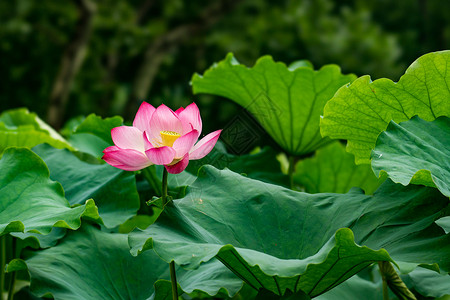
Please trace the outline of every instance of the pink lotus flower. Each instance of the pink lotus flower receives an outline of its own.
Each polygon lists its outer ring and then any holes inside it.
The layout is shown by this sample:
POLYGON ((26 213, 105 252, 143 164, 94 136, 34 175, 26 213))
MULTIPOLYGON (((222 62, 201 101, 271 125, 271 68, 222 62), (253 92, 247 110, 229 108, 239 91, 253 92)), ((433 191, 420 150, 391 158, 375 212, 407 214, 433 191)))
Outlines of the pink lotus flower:
POLYGON ((154 164, 159 165, 164 165, 169 173, 177 174, 183 171, 191 160, 201 159, 211 151, 220 136, 221 130, 214 131, 197 142, 202 130, 202 122, 198 108, 193 102, 184 109, 180 108, 174 112, 163 104, 156 108, 143 101, 133 121, 133 126, 122 126, 111 129, 112 138, 115 145, 105 149, 102 159, 109 164, 122 170, 133 171, 142 169, 154 164))

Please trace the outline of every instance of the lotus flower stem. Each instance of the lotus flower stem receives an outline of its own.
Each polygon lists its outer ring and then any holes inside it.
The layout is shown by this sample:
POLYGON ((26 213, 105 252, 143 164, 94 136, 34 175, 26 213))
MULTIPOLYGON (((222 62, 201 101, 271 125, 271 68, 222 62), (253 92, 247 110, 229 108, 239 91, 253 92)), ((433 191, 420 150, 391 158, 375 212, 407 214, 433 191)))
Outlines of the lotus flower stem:
POLYGON ((169 267, 170 265, 170 273, 172 285, 172 290, 173 300, 178 300, 178 295, 177 282, 176 278, 175 265, 174 261, 171 261, 169 267))
MULTIPOLYGON (((171 261, 169 266, 170 270, 170 274, 172 286, 172 292, 173 300, 177 300, 178 298, 178 293, 176 276, 175 265, 174 261, 171 261)), ((167 203, 167 194, 168 176, 168 172, 166 168, 164 168, 162 182, 162 196, 163 204, 166 205, 167 203)))
POLYGON ((12 272, 10 282, 8 293, 8 297, 7 300, 13 300, 14 295, 14 291, 16 278, 16 272, 12 272))
POLYGON ((168 171, 164 167, 162 182, 162 196, 163 204, 166 205, 167 203, 167 194, 168 176, 168 171))
POLYGON ((295 161, 296 163, 295 157, 291 155, 290 157, 289 155, 289 167, 288 172, 290 183, 290 188, 293 189, 294 187, 294 180, 293 175, 295 171, 295 161))
POLYGON ((0 269, 1 267, 0 274, 0 299, 3 299, 3 295, 5 280, 5 275, 6 255, 6 235, 4 235, 0 237, 0 269))
MULTIPOLYGON (((13 300, 14 295, 14 291, 16 278, 16 273, 15 271, 11 273, 10 284, 9 283, 8 295, 7 300, 13 300)), ((17 251, 17 241, 15 237, 12 237, 12 248, 13 258, 19 257, 20 256, 16 253, 17 251)))

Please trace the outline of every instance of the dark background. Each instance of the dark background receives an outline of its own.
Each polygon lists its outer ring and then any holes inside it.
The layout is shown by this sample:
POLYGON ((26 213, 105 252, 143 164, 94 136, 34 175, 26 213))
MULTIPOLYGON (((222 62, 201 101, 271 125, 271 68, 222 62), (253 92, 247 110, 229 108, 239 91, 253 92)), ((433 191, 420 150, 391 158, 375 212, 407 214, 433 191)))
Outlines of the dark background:
POLYGON ((411 63, 422 54, 450 48, 450 0, 380 0, 376 1, 358 0, 333 1, 329 0, 266 1, 258 0, 225 1, 215 0, 184 1, 180 0, 155 1, 151 0, 68 0, 64 1, 44 0, 0 1, 0 111, 17 107, 27 107, 56 128, 61 128, 66 121, 73 117, 95 113, 103 117, 121 115, 128 121, 132 119, 141 101, 145 100, 156 106, 163 102, 174 109, 194 101, 200 106, 206 133, 224 127, 240 108, 230 101, 206 95, 193 96, 189 82, 194 72, 202 73, 214 63, 223 59, 229 51, 242 63, 251 67, 260 56, 270 54, 277 61, 288 63, 301 59, 309 59, 317 69, 326 64, 334 63, 340 65, 344 73, 370 74, 372 79, 387 77, 397 81, 411 63))

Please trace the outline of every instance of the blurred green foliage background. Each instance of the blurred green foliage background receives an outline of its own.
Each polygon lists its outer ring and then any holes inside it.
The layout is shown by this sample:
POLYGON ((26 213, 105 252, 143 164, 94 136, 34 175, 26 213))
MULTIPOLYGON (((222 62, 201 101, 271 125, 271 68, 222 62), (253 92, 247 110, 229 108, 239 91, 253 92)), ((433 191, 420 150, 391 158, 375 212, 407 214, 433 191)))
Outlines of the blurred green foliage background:
POLYGON ((241 63, 252 66, 259 57, 266 54, 272 55, 276 61, 290 62, 301 59, 310 60, 316 68, 332 63, 340 65, 344 73, 370 74, 372 78, 387 77, 397 81, 409 64, 424 53, 450 48, 450 0, 403 0, 393 1, 341 0, 282 0, 278 1, 246 0, 235 1, 209 0, 188 1, 176 0, 73 0, 61 1, 47 0, 0 1, 0 110, 26 106, 58 129, 72 117, 94 113, 103 116, 121 115, 131 121, 142 99, 158 106, 162 102, 175 109, 194 101, 200 106, 206 132, 223 127, 240 108, 230 101, 219 101, 208 95, 193 96, 189 82, 194 72, 202 73, 215 62, 223 59, 228 52, 233 52, 241 63))

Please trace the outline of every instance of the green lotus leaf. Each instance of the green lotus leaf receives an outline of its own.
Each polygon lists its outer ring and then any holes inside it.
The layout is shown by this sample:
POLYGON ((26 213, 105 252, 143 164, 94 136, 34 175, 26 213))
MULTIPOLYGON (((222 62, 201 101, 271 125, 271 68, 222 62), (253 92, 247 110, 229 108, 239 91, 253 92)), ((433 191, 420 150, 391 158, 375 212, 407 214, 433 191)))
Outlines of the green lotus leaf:
POLYGON ((66 234, 67 229, 63 228, 53 227, 50 233, 44 235, 42 234, 30 232, 25 233, 21 232, 12 232, 9 234, 23 241, 21 245, 23 248, 30 247, 35 249, 42 248, 47 248, 55 246, 58 241, 63 238, 66 234))
POLYGON ((394 259, 401 268, 409 271, 419 264, 450 270, 450 239, 434 222, 449 206, 448 200, 435 189, 418 186, 407 187, 387 181, 371 197, 353 189, 348 194, 306 194, 247 178, 227 170, 220 171, 210 166, 204 166, 194 184, 189 187, 184 198, 173 201, 173 206, 167 206, 155 224, 144 230, 137 230, 128 235, 132 254, 138 254, 151 248, 166 262, 173 260, 184 268, 193 269, 215 257, 257 290, 263 288, 280 295, 288 289, 294 292, 301 290, 313 297, 324 293, 375 261, 394 259), (419 250, 414 248, 416 243, 422 244, 419 250), (356 233, 354 241, 352 230, 356 233), (357 244, 371 247, 362 247, 357 244))
POLYGON ((69 142, 80 151, 88 153, 96 157, 102 157, 102 152, 106 147, 114 145, 111 136, 111 129, 123 125, 123 119, 118 116, 103 119, 95 114, 91 114, 78 125, 72 134, 68 138, 69 142))
POLYGON ((269 56, 264 56, 257 61, 254 67, 249 68, 238 63, 230 52, 224 60, 214 65, 201 76, 195 73, 192 79, 193 94, 206 93, 222 96, 232 100, 249 111, 269 134, 284 150, 293 155, 300 155, 312 152, 330 141, 321 137, 319 131, 319 118, 322 113, 325 104, 341 86, 354 80, 354 75, 343 75, 337 65, 328 65, 315 72, 308 64, 301 63, 289 68, 284 63, 277 63, 269 56))
POLYGON ((326 192, 341 193, 346 193, 353 187, 360 187, 368 194, 372 194, 378 187, 381 183, 383 179, 377 179, 369 165, 356 165, 354 162, 354 156, 346 152, 344 146, 338 142, 334 142, 318 150, 314 157, 301 160, 296 165, 296 170, 294 174, 294 183, 304 188, 307 193, 322 193, 326 192))
MULTIPOLYGON (((237 173, 244 174, 248 177, 262 181, 288 187, 289 185, 289 180, 288 176, 282 173, 280 163, 276 158, 278 153, 273 149, 269 147, 265 147, 249 154, 235 155, 227 152, 225 146, 219 140, 214 149, 205 157, 199 160, 195 160, 190 162, 186 170, 192 174, 197 175, 200 168, 206 164, 211 165, 219 169, 227 168, 237 173)), ((194 177, 191 183, 195 181, 196 177, 194 177)))
MULTIPOLYGON (((353 299, 360 299, 363 294, 365 300, 376 300, 383 299, 382 288, 382 280, 378 265, 374 264, 374 265, 361 271, 357 274, 330 291, 314 299, 317 300, 353 299)), ((409 275, 423 270, 441 277, 439 273, 419 267, 407 275, 401 276, 409 291, 416 287, 411 284, 411 282, 409 275)), ((388 291, 389 297, 388 299, 409 299, 408 297, 396 296, 389 287, 388 291)))
POLYGON ((377 300, 382 299, 382 284, 381 280, 378 282, 373 282, 363 278, 357 275, 355 275, 328 292, 315 298, 317 300, 325 300, 348 299, 359 299, 363 294, 365 300, 377 300))
POLYGON ((35 113, 31 113, 24 108, 5 111, 0 116, 0 153, 4 151, 7 147, 15 146, 16 147, 25 147, 30 148, 42 143, 47 143, 57 148, 65 148, 72 149, 71 145, 53 129, 39 118, 35 113))
POLYGON ((46 132, 53 138, 61 141, 62 142, 66 142, 63 137, 47 124, 38 117, 35 113, 31 113, 25 108, 21 108, 17 109, 14 109, 3 112, 0 116, 0 122, 4 123, 7 127, 12 128, 17 127, 23 125, 32 125, 35 129, 39 129, 46 132))
MULTIPOLYGON (((160 214, 156 214, 152 216, 138 214, 129 219, 118 227, 120 228, 118 229, 119 233, 128 233, 135 229, 136 228, 144 229, 154 223, 159 215, 160 214)), ((161 209, 157 208, 159 209, 157 210, 163 210, 161 209)))
POLYGON ((391 120, 397 123, 408 120, 416 115, 427 121, 431 121, 441 116, 450 116, 450 93, 449 89, 450 83, 450 51, 442 51, 427 54, 420 57, 411 65, 397 83, 385 78, 379 79, 372 82, 369 76, 362 76, 348 86, 340 88, 334 96, 327 104, 324 109, 323 117, 320 122, 321 134, 334 139, 348 139, 347 151, 355 155, 356 163, 370 163, 371 152, 375 145, 378 135, 385 130, 391 120))
POLYGON ((436 187, 446 196, 450 196, 450 119, 446 117, 440 117, 431 122, 425 121, 416 116, 409 120, 398 124, 393 121, 391 121, 386 130, 379 135, 375 148, 372 153, 372 167, 375 174, 386 173, 393 181, 406 185, 410 183, 436 187))
POLYGON ((450 216, 449 216, 438 219, 434 222, 442 228, 443 228, 446 233, 449 233, 450 231, 450 216))
POLYGON ((59 182, 64 187, 65 195, 71 205, 80 204, 91 198, 94 199, 103 222, 106 227, 114 227, 123 223, 128 219, 135 215, 140 205, 134 173, 121 170, 113 167, 107 164, 91 164, 80 160, 71 152, 64 149, 62 150, 53 148, 48 145, 40 145, 32 149, 44 160, 50 171, 50 178, 59 182))
MULTIPOLYGON (((67 300, 74 299, 94 300, 103 299, 167 299, 171 298, 171 288, 161 287, 161 280, 170 279, 169 270, 169 264, 163 261, 151 250, 138 257, 130 255, 127 240, 127 235, 103 232, 90 225, 83 225, 79 230, 71 232, 55 247, 39 251, 26 251, 23 257, 31 277, 31 290, 35 295, 42 296, 50 293, 54 298, 67 300), (158 282, 156 293, 154 286, 158 282)), ((242 281, 215 259, 196 270, 185 270, 177 268, 177 280, 182 291, 189 293, 198 290, 212 296, 216 295, 219 291, 225 292, 226 296, 232 296, 237 293, 242 286, 242 281)))
POLYGON ((12 232, 36 233, 47 234, 51 231, 53 227, 59 227, 71 229, 76 229, 80 227, 82 216, 92 219, 98 219, 99 216, 93 200, 87 200, 85 204, 71 208, 68 201, 64 197, 64 192, 60 184, 49 179, 49 170, 41 158, 40 158, 30 150, 25 148, 8 148, 4 153, 0 163, 0 187, 1 191, 0 196, 0 235, 12 232))
POLYGON ((438 219, 449 214, 450 205, 447 197, 443 196, 437 189, 418 185, 412 185, 404 186, 400 184, 395 184, 387 179, 374 194, 368 204, 372 206, 364 212, 351 227, 359 244, 375 249, 382 248, 386 249, 399 268, 401 273, 408 273, 420 266, 439 272, 450 272, 450 234, 446 234, 444 230, 435 223, 438 219))
POLYGON ((434 298, 446 296, 450 296, 450 274, 440 274, 436 272, 423 268, 418 268, 408 274, 403 276, 403 281, 407 284, 410 289, 414 289, 422 295, 428 297, 432 297, 434 298))
POLYGON ((254 300, 310 300, 311 298, 302 291, 300 290, 295 293, 293 293, 288 290, 285 295, 281 296, 278 295, 268 290, 264 289, 260 289, 254 300))
POLYGON ((119 126, 123 125, 123 121, 122 117, 118 116, 107 118, 102 118, 94 114, 90 114, 81 124, 76 127, 74 134, 87 133, 97 136, 103 140, 111 144, 113 143, 111 136, 111 129, 119 126))
POLYGON ((86 118, 85 116, 81 115, 71 118, 67 121, 66 122, 60 130, 61 135, 65 137, 68 137, 74 133, 76 129, 86 118))

